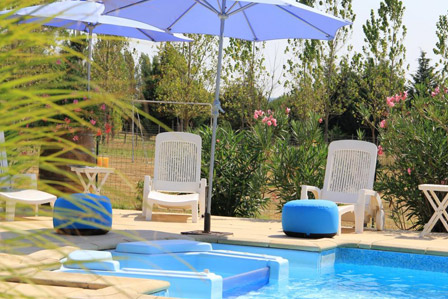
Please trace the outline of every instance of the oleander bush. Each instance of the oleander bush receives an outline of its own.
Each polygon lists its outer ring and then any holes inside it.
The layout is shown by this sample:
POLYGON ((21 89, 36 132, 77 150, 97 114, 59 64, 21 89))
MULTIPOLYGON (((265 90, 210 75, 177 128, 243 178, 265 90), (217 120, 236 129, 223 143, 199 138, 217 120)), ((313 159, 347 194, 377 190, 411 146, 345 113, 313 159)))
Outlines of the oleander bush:
MULTIPOLYGON (((391 209, 391 217, 400 229, 422 229, 433 214, 433 210, 423 194, 418 188, 418 184, 448 184, 448 97, 446 89, 442 91, 437 87, 431 96, 416 96, 412 102, 407 99, 405 93, 391 97, 386 99, 389 109, 387 116, 380 124, 381 143, 379 153, 385 155, 387 159, 379 159, 383 162, 377 172, 376 186, 377 190, 382 192, 382 198, 388 202, 391 209)), ((444 231, 443 226, 439 222, 433 231, 444 231)))
MULTIPOLYGON (((267 195, 271 194, 270 198, 276 199, 275 203, 280 211, 285 203, 299 197, 301 184, 322 185, 327 152, 327 146, 324 140, 317 116, 313 114, 307 121, 291 121, 288 116, 290 110, 286 107, 283 111, 266 111, 258 110, 254 112, 255 123, 250 129, 239 131, 233 131, 229 124, 218 127, 216 148, 212 203, 211 210, 213 215, 248 217, 257 216, 267 206, 269 199, 267 195)), ((208 179, 210 154, 211 128, 203 128, 198 131, 203 140, 203 164, 202 175, 208 179)))
MULTIPOLYGON (((236 131, 232 130, 231 125, 224 125, 218 126, 215 157, 213 188, 213 193, 211 211, 212 215, 247 217, 252 217, 257 216, 262 209, 266 207, 269 199, 266 197, 268 185, 266 184, 267 178, 267 169, 265 161, 265 155, 262 144, 253 131, 248 130, 236 131)), ((212 130, 207 127, 203 127, 197 132, 201 135, 203 144, 202 159, 203 161, 202 176, 208 180, 212 130)))
POLYGON ((301 121, 291 121, 287 133, 283 136, 277 138, 272 150, 271 158, 268 164, 270 175, 269 181, 272 186, 272 192, 277 200, 276 204, 279 211, 281 211, 285 203, 292 200, 300 199, 301 185, 312 185, 321 188, 323 184, 328 147, 324 140, 323 132, 319 126, 318 117, 312 114, 307 120, 301 121))

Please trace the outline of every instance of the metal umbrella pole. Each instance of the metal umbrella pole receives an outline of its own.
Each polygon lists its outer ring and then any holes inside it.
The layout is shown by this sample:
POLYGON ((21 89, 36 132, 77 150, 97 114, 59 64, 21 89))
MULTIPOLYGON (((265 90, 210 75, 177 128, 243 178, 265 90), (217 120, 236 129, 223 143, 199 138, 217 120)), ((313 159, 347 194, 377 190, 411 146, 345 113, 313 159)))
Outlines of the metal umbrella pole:
MULTIPOLYGON (((219 42, 218 59, 217 72, 216 83, 215 98, 213 104, 212 117, 213 115, 212 130, 212 134, 211 151, 209 173, 209 185, 206 203, 206 209, 204 221, 204 233, 210 233, 211 223, 211 202, 213 186, 213 181, 215 154, 216 139, 217 121, 220 111, 223 112, 221 107, 219 98, 220 94, 220 87, 222 64, 223 42, 223 36, 225 24, 225 17, 221 16, 220 21, 220 29, 219 42)), ((224 1, 223 7, 225 7, 225 0, 224 1)))
POLYGON ((93 32, 94 26, 92 25, 88 25, 89 41, 88 48, 88 52, 87 71, 87 90, 90 91, 91 72, 91 65, 93 57, 93 51, 92 47, 93 41, 93 32))

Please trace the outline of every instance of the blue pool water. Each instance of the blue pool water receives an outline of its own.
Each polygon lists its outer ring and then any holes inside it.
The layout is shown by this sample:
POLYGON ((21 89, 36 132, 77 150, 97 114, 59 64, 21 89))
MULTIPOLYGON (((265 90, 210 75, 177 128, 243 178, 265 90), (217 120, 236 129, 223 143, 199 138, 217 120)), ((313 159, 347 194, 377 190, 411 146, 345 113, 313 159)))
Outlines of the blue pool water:
POLYGON ((252 247, 217 244, 213 244, 214 249, 241 251, 281 256, 289 260, 289 281, 278 284, 273 282, 257 290, 242 295, 238 294, 227 297, 241 299, 258 298, 262 299, 273 298, 277 299, 284 298, 348 298, 352 299, 361 298, 448 298, 448 257, 447 257, 369 250, 342 248, 321 253, 317 253, 289 250, 252 247))

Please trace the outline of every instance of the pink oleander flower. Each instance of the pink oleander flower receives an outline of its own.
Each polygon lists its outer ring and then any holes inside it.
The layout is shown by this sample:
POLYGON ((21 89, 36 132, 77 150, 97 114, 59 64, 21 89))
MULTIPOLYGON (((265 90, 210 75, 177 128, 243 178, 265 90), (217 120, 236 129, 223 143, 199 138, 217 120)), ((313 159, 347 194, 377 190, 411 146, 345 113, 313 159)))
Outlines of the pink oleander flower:
POLYGON ((74 104, 78 104, 79 102, 76 98, 73 102, 74 104))
POLYGON ((319 118, 318 122, 321 123, 323 122, 323 119, 321 118, 319 118))
POLYGON ((254 113, 254 119, 258 119, 259 115, 256 113, 254 113))
POLYGON ((380 123, 380 128, 385 128, 386 126, 386 120, 382 120, 380 123))
POLYGON ((265 116, 262 120, 263 123, 266 123, 269 119, 269 118, 265 116))
POLYGON ((386 100, 387 105, 390 107, 394 107, 395 105, 394 100, 396 99, 393 97, 387 97, 386 100))
POLYGON ((408 167, 407 172, 410 176, 412 172, 411 168, 410 167, 409 169, 408 167))
POLYGON ((66 124, 68 124, 72 121, 70 119, 66 117, 64 120, 66 124))
POLYGON ((271 126, 272 125, 272 121, 270 120, 269 120, 266 122, 268 126, 271 126))
POLYGON ((384 153, 383 148, 380 144, 378 147, 378 155, 382 155, 384 153))
POLYGON ((437 96, 440 92, 440 89, 438 85, 434 90, 434 91, 431 92, 431 96, 433 97, 437 96))
POLYGON ((106 105, 104 104, 102 104, 100 108, 102 109, 100 110, 106 110, 106 105))
POLYGON ((75 142, 79 140, 78 134, 77 136, 76 134, 73 138, 73 142, 74 140, 75 142))
POLYGON ((57 65, 60 65, 61 64, 61 60, 59 59, 57 59, 56 62, 57 65))
POLYGON ((94 125, 96 124, 96 120, 92 119, 91 118, 90 122, 93 126, 94 125))
POLYGON ((267 114, 272 114, 272 112, 269 108, 269 110, 267 110, 267 114))
POLYGON ((221 141, 218 139, 215 141, 218 143, 221 141))
POLYGON ((277 125, 277 121, 274 117, 272 120, 272 124, 276 127, 277 125))
POLYGON ((285 112, 287 113, 285 114, 289 114, 291 110, 291 109, 287 107, 285 112))

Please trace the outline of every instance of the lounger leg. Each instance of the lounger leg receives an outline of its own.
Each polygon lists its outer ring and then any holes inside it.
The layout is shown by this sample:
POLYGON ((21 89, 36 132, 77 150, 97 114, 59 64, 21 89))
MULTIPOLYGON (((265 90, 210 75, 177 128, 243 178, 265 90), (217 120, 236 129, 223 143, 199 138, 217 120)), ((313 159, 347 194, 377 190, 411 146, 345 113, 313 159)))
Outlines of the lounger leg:
POLYGON ((37 218, 38 214, 39 204, 35 204, 34 209, 35 215, 37 218))
POLYGON ((143 199, 142 202, 142 214, 145 218, 146 216, 147 204, 145 199, 143 199))
POLYGON ((361 204, 359 204, 355 205, 355 233, 363 233, 364 225, 364 220, 365 206, 363 201, 361 204))
POLYGON ((342 218, 342 216, 340 212, 338 214, 339 221, 338 219, 338 228, 337 235, 341 235, 342 218))
POLYGON ((15 205, 16 205, 15 201, 6 201, 6 221, 14 221, 15 215, 15 205))
POLYGON ((146 200, 146 205, 145 218, 146 220, 150 220, 152 219, 152 215, 153 203, 148 200, 146 200))
POLYGON ((385 214, 384 210, 378 210, 376 214, 376 228, 378 231, 382 231, 384 229, 385 221, 385 214))
POLYGON ((191 206, 192 214, 192 221, 193 223, 197 223, 198 219, 198 205, 197 203, 193 203, 191 206))

